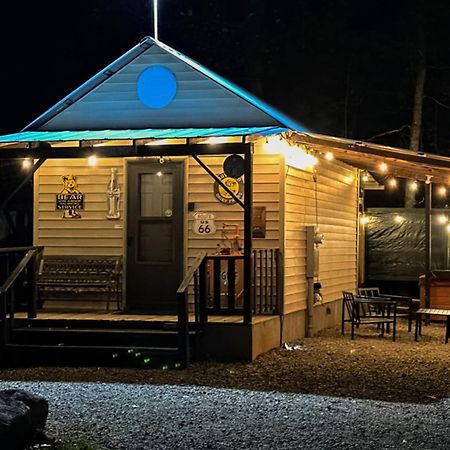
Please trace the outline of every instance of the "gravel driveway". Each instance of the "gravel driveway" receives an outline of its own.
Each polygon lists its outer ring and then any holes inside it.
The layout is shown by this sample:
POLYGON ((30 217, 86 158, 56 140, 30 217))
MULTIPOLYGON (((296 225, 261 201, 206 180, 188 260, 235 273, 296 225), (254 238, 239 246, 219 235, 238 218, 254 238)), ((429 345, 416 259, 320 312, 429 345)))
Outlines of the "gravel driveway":
POLYGON ((46 396, 50 404, 48 434, 66 438, 80 437, 97 442, 100 449, 129 450, 160 449, 328 449, 450 449, 450 437, 447 430, 450 409, 450 398, 431 404, 412 404, 297 394, 186 386, 50 382, 0 382, 0 389, 16 387, 46 396))

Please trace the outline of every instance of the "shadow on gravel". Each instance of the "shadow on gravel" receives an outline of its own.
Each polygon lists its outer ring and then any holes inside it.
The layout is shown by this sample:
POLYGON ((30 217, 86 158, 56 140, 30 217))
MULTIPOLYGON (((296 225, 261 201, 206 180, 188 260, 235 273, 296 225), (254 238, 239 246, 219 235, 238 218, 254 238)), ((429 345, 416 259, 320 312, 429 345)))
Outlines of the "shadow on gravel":
POLYGON ((414 336, 401 325, 397 342, 392 342, 389 337, 377 337, 377 329, 361 331, 353 342, 348 335, 341 336, 337 330, 328 330, 316 337, 302 340, 264 354, 251 363, 226 363, 208 362, 194 363, 188 370, 160 369, 92 368, 37 368, 0 370, 0 380, 96 382, 150 384, 192 385, 263 391, 272 391, 309 394, 412 403, 432 403, 450 396, 450 344, 444 345, 444 327, 432 324, 423 330, 424 337, 419 343, 414 342, 414 336))

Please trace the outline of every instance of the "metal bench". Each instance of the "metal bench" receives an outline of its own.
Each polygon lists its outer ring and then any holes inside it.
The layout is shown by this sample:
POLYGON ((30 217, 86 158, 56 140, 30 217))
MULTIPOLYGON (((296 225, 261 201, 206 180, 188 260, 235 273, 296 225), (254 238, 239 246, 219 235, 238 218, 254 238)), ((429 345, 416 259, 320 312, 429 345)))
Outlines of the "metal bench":
POLYGON ((116 300, 118 310, 120 306, 121 278, 121 260, 117 257, 91 256, 45 256, 41 261, 38 274, 37 281, 39 296, 39 301, 42 305, 46 297, 58 295, 74 294, 78 297, 85 293, 93 294, 95 299, 102 299, 99 294, 103 293, 107 311, 109 311, 110 306, 110 302, 116 300))
POLYGON ((447 343, 450 336, 450 310, 446 309, 421 308, 420 308, 416 312, 415 340, 416 341, 418 340, 418 336, 421 336, 422 326, 422 316, 426 315, 431 316, 431 315, 440 316, 446 316, 446 324, 445 343, 447 343))

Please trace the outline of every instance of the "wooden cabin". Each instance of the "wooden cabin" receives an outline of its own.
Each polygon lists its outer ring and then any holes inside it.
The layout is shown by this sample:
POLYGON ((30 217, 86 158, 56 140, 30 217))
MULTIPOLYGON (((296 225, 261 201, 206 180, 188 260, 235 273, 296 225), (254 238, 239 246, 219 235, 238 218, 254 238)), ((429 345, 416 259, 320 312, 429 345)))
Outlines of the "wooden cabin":
MULTIPOLYGON (((284 343, 339 323, 342 290, 354 290, 358 284, 360 189, 359 169, 373 170, 380 161, 389 161, 401 176, 420 164, 404 152, 313 134, 269 106, 161 42, 147 38, 26 127, 21 133, 0 137, 0 154, 5 158, 32 158, 34 162, 28 176, 34 176, 34 247, 31 251, 44 256, 37 279, 41 297, 30 302, 27 320, 13 309, 4 313, 2 320, 23 320, 29 328, 39 320, 61 321, 94 320, 104 347, 111 347, 106 329, 102 335, 99 326, 101 319, 117 327, 125 322, 175 323, 186 355, 188 338, 193 331, 197 354, 203 357, 249 359, 284 343), (114 291, 95 289, 95 282, 104 287, 96 270, 110 260, 119 261, 120 270, 112 285, 114 291), (58 289, 57 274, 46 283, 45 271, 53 265, 63 281, 58 289), (78 271, 81 286, 67 276, 67 270, 78 271), (85 285, 92 279, 93 289, 85 285)), ((14 344, 14 332, 4 341, 14 344)), ((150 347, 142 336, 140 345, 150 347)))

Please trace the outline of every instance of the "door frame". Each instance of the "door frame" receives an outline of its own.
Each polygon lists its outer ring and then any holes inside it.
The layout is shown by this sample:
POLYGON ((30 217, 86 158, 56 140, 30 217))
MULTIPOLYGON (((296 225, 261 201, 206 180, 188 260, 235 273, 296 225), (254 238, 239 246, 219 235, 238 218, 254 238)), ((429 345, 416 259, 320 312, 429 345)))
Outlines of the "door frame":
MULTIPOLYGON (((143 158, 129 157, 123 158, 124 187, 122 196, 123 206, 123 222, 122 273, 122 310, 127 311, 128 307, 127 298, 127 264, 128 248, 127 244, 128 228, 128 192, 129 170, 130 164, 149 163, 157 161, 154 157, 143 158)), ((178 157, 171 157, 170 162, 181 164, 182 176, 182 202, 183 206, 182 225, 182 235, 183 240, 182 251, 182 271, 185 275, 187 263, 188 245, 187 239, 188 233, 187 203, 188 193, 188 156, 182 156, 178 157)))

